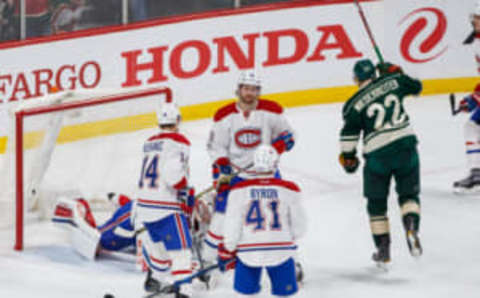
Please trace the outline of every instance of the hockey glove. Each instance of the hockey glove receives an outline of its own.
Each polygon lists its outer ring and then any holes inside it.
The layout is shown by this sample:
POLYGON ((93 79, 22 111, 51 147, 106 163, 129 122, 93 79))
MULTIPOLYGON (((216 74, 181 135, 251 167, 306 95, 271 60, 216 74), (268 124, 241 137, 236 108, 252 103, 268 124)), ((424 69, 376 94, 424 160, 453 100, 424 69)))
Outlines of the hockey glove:
POLYGON ((476 108, 477 107, 477 103, 475 99, 471 96, 473 95, 470 95, 465 97, 460 101, 459 105, 459 109, 464 112, 470 112, 476 108))
POLYGON ((229 159, 225 157, 221 157, 215 161, 212 167, 212 174, 214 182, 214 186, 219 193, 225 191, 229 186, 233 170, 229 159))
POLYGON ((356 155, 356 151, 348 153, 346 152, 342 152, 339 157, 339 161, 342 166, 348 174, 355 173, 355 172, 359 166, 360 162, 356 155))
POLYGON ((182 211, 189 217, 192 215, 193 209, 195 205, 195 189, 192 187, 186 187, 178 191, 177 196, 177 200, 180 202, 182 211))
POLYGON ((123 194, 118 194, 114 192, 108 192, 107 195, 108 200, 117 207, 117 208, 125 205, 131 201, 131 199, 127 196, 123 194))
POLYGON ((276 138, 272 141, 272 146, 277 150, 278 154, 282 154, 283 152, 288 151, 292 149, 295 143, 292 133, 288 131, 284 131, 276 138))
POLYGON ((232 252, 227 250, 224 245, 223 243, 220 243, 218 247, 218 263, 220 271, 224 272, 235 268, 236 262, 236 250, 232 252))
POLYGON ((381 75, 397 73, 403 73, 403 71, 401 67, 388 62, 383 62, 385 63, 381 63, 377 64, 377 68, 380 74, 381 75))

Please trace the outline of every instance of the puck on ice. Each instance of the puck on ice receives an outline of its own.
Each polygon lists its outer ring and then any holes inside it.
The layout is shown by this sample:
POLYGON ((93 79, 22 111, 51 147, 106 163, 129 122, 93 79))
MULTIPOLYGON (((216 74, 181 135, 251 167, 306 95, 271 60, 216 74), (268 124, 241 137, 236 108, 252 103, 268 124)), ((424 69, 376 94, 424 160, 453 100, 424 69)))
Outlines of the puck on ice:
POLYGON ((104 298, 113 298, 115 297, 111 294, 108 293, 104 295, 104 298))

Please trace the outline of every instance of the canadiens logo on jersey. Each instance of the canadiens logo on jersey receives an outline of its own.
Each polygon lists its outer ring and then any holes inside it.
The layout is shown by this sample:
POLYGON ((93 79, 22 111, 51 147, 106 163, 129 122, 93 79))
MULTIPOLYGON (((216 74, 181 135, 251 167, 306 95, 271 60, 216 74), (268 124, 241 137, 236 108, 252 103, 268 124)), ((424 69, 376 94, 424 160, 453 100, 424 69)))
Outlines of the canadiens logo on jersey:
POLYGON ((236 145, 241 148, 253 148, 261 144, 261 134, 262 136, 261 130, 257 128, 253 128, 249 127, 250 128, 244 128, 236 132, 234 136, 236 145))

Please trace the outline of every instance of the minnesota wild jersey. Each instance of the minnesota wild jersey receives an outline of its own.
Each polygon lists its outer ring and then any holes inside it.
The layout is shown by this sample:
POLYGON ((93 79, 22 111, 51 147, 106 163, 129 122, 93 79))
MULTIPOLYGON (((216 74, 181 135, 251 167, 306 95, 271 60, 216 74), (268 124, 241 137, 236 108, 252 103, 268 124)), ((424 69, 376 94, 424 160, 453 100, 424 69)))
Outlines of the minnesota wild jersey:
POLYGON ((347 153, 355 151, 361 135, 363 132, 363 152, 365 156, 394 152, 395 148, 415 145, 417 141, 416 137, 410 125, 409 118, 404 108, 403 103, 404 98, 409 95, 418 95, 422 89, 422 84, 420 80, 413 79, 406 75, 398 73, 381 76, 362 88, 352 97, 346 102, 343 108, 343 113, 344 125, 341 131, 341 151, 347 153))

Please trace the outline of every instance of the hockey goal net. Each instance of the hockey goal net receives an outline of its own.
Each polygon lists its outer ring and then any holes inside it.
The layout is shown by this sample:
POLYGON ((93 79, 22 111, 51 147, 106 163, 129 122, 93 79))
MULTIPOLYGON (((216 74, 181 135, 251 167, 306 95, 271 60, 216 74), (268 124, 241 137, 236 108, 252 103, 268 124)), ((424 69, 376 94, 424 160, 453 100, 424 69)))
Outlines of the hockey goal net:
POLYGON ((117 94, 106 91, 86 92, 61 92, 49 95, 44 98, 24 103, 9 112, 10 122, 10 130, 6 151, 1 158, 1 172, 3 184, 0 189, 0 228, 4 231, 13 231, 12 236, 15 250, 22 250, 29 235, 27 231, 35 223, 51 218, 55 202, 61 196, 96 198, 106 200, 107 192, 117 192, 130 193, 134 188, 142 141, 156 128, 156 116, 155 112, 161 103, 172 100, 171 90, 166 87, 117 94))

